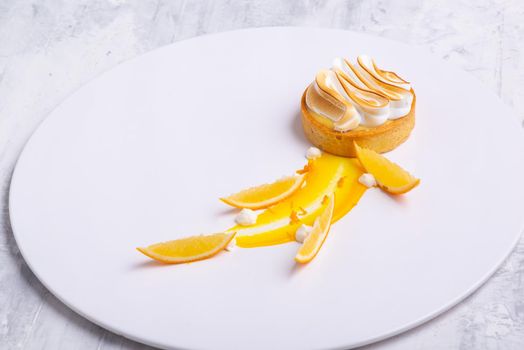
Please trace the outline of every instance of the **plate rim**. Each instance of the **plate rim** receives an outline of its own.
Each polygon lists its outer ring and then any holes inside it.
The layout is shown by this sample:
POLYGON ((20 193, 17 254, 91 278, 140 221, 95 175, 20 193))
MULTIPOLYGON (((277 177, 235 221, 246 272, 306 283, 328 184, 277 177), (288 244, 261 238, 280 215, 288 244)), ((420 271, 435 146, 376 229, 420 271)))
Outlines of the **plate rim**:
MULTIPOLYGON (((174 42, 137 55, 123 61, 85 81, 63 97, 47 114, 29 135, 20 152, 14 164, 9 183, 8 196, 8 216, 14 239, 24 261, 41 284, 56 298, 75 313, 106 330, 136 342, 150 346, 165 349, 193 349, 178 346, 174 347, 170 345, 159 343, 147 337, 139 337, 126 332, 118 327, 114 327, 80 310, 56 292, 36 271, 24 252, 24 248, 19 243, 19 239, 13 213, 13 194, 17 187, 19 167, 19 162, 25 155, 28 147, 34 138, 33 136, 47 123, 51 114, 67 100, 91 83, 112 71, 146 56, 176 45, 212 36, 227 35, 234 32, 292 30, 296 31, 307 30, 352 33, 359 36, 375 38, 425 52, 439 61, 443 61, 423 46, 409 44, 404 42, 358 31, 334 28, 303 26, 262 26, 229 30, 204 34, 182 39, 174 42)), ((524 234, 524 224, 521 224, 519 232, 501 259, 474 284, 460 295, 434 311, 418 319, 395 328, 382 334, 357 343, 332 347, 325 349, 345 349, 359 347, 379 342, 393 337, 420 326, 448 311, 461 302, 468 298, 488 281, 509 257, 524 234)), ((509 106, 491 89, 487 88, 483 81, 453 65, 446 62, 447 66, 455 71, 459 71, 463 76, 482 84, 484 90, 502 103, 511 113, 503 117, 514 120, 516 128, 520 126, 516 119, 514 110, 509 106)))

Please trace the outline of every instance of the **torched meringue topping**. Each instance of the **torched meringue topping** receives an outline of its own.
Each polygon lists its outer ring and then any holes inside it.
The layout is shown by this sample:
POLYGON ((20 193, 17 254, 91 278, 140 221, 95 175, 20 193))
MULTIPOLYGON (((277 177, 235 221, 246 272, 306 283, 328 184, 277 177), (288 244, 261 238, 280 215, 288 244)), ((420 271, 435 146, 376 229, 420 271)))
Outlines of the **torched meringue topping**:
POLYGON ((321 121, 327 125, 331 125, 334 130, 342 132, 356 129, 359 125, 370 128, 384 124, 388 120, 398 119, 405 116, 410 112, 413 96, 410 83, 406 81, 393 72, 382 70, 376 65, 373 59, 365 55, 357 57, 357 63, 353 64, 345 59, 341 58, 335 58, 332 69, 324 69, 318 72, 313 83, 307 89, 305 98, 307 107, 313 112, 323 117, 321 121))

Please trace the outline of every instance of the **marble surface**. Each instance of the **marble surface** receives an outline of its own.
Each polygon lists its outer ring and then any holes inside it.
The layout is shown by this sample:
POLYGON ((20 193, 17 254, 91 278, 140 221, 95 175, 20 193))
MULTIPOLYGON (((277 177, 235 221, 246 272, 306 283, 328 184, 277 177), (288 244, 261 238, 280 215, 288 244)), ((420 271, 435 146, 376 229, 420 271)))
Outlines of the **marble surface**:
MULTIPOLYGON (((24 144, 38 125, 53 108, 84 83, 121 62, 161 46, 180 40, 208 33, 251 27, 282 25, 330 27, 364 32, 427 47, 433 53, 477 77, 480 83, 498 94, 507 104, 513 107, 521 125, 524 119, 524 2, 520 0, 417 0, 395 1, 362 0, 346 1, 257 1, 212 1, 80 0, 76 1, 58 0, 1 0, 0 5, 0 333, 0 349, 150 349, 104 330, 72 312, 47 291, 31 272, 21 257, 13 238, 8 211, 8 190, 13 167, 24 144)), ((483 287, 458 306, 424 325, 394 338, 368 346, 367 350, 398 349, 524 349, 524 238, 504 265, 483 287)))

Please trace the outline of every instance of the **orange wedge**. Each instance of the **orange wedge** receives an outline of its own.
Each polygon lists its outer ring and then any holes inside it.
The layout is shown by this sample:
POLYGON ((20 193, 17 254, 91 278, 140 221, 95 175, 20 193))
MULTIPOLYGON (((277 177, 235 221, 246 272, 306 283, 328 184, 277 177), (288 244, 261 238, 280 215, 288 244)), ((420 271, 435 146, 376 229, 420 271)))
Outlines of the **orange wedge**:
POLYGON ((334 195, 332 195, 328 198, 326 206, 322 213, 316 218, 311 232, 302 245, 294 259, 299 263, 307 263, 315 257, 322 246, 329 232, 334 209, 334 195))
POLYGON ((412 175, 395 163, 391 162, 383 156, 371 150, 359 147, 355 142, 356 155, 366 172, 371 173, 375 178, 379 186, 388 193, 395 194, 402 194, 408 192, 419 184, 420 180, 412 175))
POLYGON ((222 250, 226 248, 235 235, 235 232, 229 233, 221 233, 209 235, 202 235, 179 239, 151 245, 144 248, 137 248, 138 251, 151 258, 160 262, 168 264, 175 264, 184 263, 206 259, 212 257, 222 250))
POLYGON ((285 177, 275 182, 254 187, 244 190, 225 198, 219 198, 225 203, 234 207, 241 208, 246 208, 254 210, 267 208, 280 202, 288 198, 301 187, 305 180, 305 174, 299 174, 291 176, 285 177))

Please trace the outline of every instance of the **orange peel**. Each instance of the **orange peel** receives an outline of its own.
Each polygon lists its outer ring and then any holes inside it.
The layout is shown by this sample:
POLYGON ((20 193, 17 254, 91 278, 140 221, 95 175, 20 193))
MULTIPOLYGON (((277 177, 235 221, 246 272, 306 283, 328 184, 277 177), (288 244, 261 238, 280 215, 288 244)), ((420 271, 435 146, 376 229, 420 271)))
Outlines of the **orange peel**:
POLYGON ((354 142, 357 157, 366 172, 371 173, 375 178, 380 188, 389 193, 394 194, 402 194, 408 192, 420 184, 420 180, 412 175, 397 164, 390 161, 380 154, 372 150, 360 147, 354 142))
POLYGON ((227 197, 220 198, 220 200, 227 204, 237 208, 245 208, 255 210, 260 209, 264 209, 279 203, 293 195, 297 190, 301 188, 306 178, 305 174, 295 174, 297 175, 288 176, 269 184, 266 184, 246 189, 227 197))
POLYGON ((178 264, 207 259, 215 255, 227 247, 235 235, 235 232, 227 232, 208 235, 202 235, 189 237, 160 243, 155 244, 142 248, 137 248, 138 251, 154 260, 168 264, 178 264))
POLYGON ((333 216, 334 207, 335 201, 333 193, 332 195, 328 197, 326 207, 315 220, 311 232, 305 240, 303 244, 300 248, 295 257, 295 261, 302 264, 308 263, 317 255, 323 244, 329 232, 333 216))

